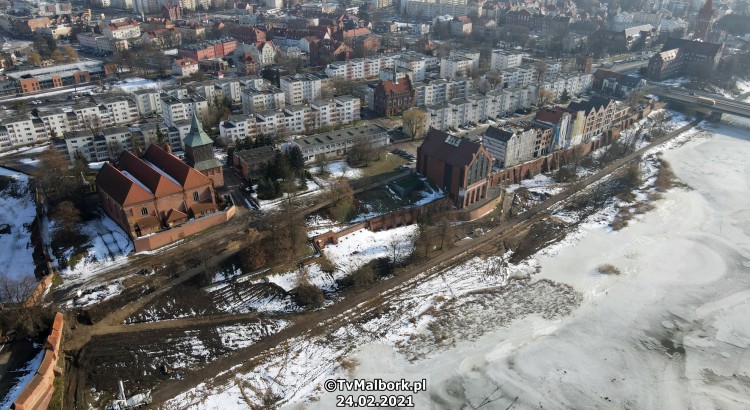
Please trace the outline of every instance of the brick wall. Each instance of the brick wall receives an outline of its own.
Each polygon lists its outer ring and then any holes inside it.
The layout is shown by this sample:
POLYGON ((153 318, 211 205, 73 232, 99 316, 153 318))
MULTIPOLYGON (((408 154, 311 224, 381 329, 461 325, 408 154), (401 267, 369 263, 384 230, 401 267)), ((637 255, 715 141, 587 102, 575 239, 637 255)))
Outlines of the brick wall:
POLYGON ((222 223, 226 222, 234 216, 236 209, 234 205, 224 212, 220 212, 208 215, 196 220, 192 220, 181 226, 174 228, 148 236, 137 238, 134 241, 134 248, 136 253, 140 252, 153 250, 177 241, 204 230, 222 223))
POLYGON ((61 375, 62 371, 56 364, 58 359, 63 327, 63 317, 61 313, 57 312, 52 325, 52 329, 44 345, 45 353, 42 361, 34 376, 18 397, 14 402, 12 408, 16 410, 44 410, 48 408, 54 389, 54 381, 55 377, 61 375))

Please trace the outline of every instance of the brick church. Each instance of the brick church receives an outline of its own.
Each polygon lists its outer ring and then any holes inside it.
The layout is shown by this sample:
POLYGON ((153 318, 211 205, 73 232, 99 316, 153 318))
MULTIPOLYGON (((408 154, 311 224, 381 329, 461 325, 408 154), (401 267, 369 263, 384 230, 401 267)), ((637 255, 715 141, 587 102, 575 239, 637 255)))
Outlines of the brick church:
POLYGON ((155 144, 151 144, 141 158, 125 150, 115 164, 105 163, 97 175, 96 182, 99 198, 104 211, 134 239, 172 228, 217 212, 218 208, 215 188, 224 184, 221 163, 213 156, 212 142, 203 130, 195 115, 191 129, 185 139, 186 155, 185 162, 155 144))

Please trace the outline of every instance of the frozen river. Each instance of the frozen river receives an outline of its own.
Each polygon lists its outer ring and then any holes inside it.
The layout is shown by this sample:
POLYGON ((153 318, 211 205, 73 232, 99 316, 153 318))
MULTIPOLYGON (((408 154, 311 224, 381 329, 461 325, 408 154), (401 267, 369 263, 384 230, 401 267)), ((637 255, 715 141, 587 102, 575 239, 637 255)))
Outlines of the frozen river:
MULTIPOLYGON (((479 338, 412 364, 405 361, 387 345, 367 344, 355 354, 361 363, 354 376, 367 378, 404 376, 408 379, 428 378, 430 408, 442 409, 477 408, 505 409, 515 401, 513 408, 552 408, 723 409, 750 407, 750 320, 750 144, 750 130, 724 125, 715 126, 681 146, 664 153, 679 179, 692 189, 672 189, 657 203, 655 209, 617 233, 606 227, 591 229, 582 239, 563 248, 554 256, 537 256, 542 268, 537 276, 568 284, 584 294, 584 302, 572 315, 553 322, 532 315, 479 338), (604 263, 614 264, 622 273, 608 276, 595 273, 596 267, 604 263)), ((324 395, 318 405, 327 406, 333 395, 324 395)))

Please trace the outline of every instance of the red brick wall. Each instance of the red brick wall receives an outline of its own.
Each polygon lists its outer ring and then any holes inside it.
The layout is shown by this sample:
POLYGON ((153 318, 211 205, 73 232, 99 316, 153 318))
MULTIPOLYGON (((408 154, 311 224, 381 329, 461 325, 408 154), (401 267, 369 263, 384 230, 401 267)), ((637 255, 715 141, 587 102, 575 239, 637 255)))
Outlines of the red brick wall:
POLYGON ((60 375, 62 371, 56 364, 59 354, 59 349, 62 336, 63 324, 63 317, 61 313, 57 312, 52 325, 52 329, 44 346, 45 350, 44 357, 35 375, 29 383, 14 402, 12 407, 16 410, 47 410, 54 390, 53 384, 56 375, 60 375))
POLYGON ((145 237, 136 238, 134 241, 134 248, 136 253, 140 252, 153 250, 177 241, 204 230, 222 223, 226 222, 234 216, 235 211, 235 207, 231 206, 228 211, 208 215, 196 220, 192 220, 181 226, 174 228, 145 237))

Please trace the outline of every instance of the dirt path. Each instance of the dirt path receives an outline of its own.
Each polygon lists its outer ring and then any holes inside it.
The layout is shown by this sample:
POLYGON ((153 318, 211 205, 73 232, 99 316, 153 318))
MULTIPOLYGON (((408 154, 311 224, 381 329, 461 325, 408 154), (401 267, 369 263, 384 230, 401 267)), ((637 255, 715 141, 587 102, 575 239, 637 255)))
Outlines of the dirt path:
MULTIPOLYGON (((187 375, 180 380, 169 380, 157 386, 152 393, 154 403, 162 403, 194 387, 210 378, 214 384, 220 384, 233 378, 235 374, 250 371, 262 355, 286 341, 312 331, 319 333, 336 329, 356 319, 356 312, 371 302, 376 302, 387 293, 391 296, 398 295, 400 289, 421 274, 433 275, 448 267, 454 265, 456 261, 479 251, 487 245, 512 237, 540 221, 548 217, 550 210, 573 196, 573 192, 565 191, 551 197, 518 216, 503 222, 477 239, 466 242, 424 263, 399 272, 395 277, 379 282, 358 294, 353 295, 326 309, 307 313, 299 316, 293 325, 246 348, 238 350, 233 354, 219 359, 187 375)), ((698 123, 692 123, 672 132, 642 148, 616 161, 597 172, 585 178, 582 182, 583 187, 589 186, 610 175, 624 165, 637 158, 650 149, 694 127, 698 123)))

